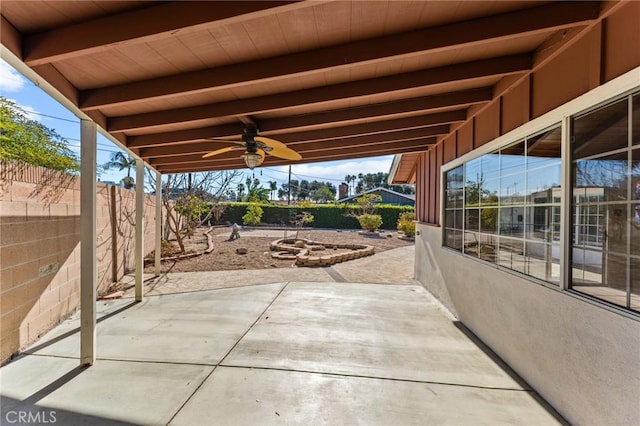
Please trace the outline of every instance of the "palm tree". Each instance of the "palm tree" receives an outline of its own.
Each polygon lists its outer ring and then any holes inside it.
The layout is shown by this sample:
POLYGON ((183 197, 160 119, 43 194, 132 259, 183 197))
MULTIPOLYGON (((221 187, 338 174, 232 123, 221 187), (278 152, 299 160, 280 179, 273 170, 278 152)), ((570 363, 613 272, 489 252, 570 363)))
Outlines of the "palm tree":
POLYGON ((130 176, 131 168, 136 167, 136 159, 130 155, 126 154, 121 151, 117 151, 119 152, 112 153, 110 159, 107 163, 103 164, 104 169, 107 170, 114 168, 116 168, 120 171, 127 169, 127 177, 123 179, 123 181, 125 188, 130 189, 134 186, 134 179, 130 176))
POLYGON ((271 199, 273 202, 274 198, 274 192, 278 189, 277 186, 277 181, 269 181, 270 188, 271 194, 271 199))
POLYGON ((346 175, 345 178, 345 180, 348 186, 348 194, 346 195, 351 195, 352 193, 352 187, 351 182, 356 182, 354 181, 358 178, 354 175, 346 175))

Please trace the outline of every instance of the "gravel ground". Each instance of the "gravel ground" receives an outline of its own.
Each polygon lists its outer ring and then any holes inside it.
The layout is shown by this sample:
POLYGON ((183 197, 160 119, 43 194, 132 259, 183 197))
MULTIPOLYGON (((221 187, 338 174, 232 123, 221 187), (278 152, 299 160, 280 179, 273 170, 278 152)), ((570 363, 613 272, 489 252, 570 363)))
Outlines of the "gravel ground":
MULTIPOLYGON (((233 241, 227 241, 231 232, 230 228, 216 228, 211 233, 213 239, 214 247, 212 253, 175 261, 165 261, 162 265, 162 272, 222 271, 227 270, 277 268, 286 268, 295 267, 292 260, 282 260, 272 259, 269 247, 271 242, 281 238, 290 238, 296 235, 296 230, 276 230, 263 228, 247 229, 241 231, 241 237, 233 241), (236 252, 237 248, 247 248, 247 254, 241 255, 236 252)), ((319 230, 314 229, 299 231, 299 237, 309 239, 319 243, 342 243, 366 245, 373 245, 377 252, 414 244, 414 242, 401 238, 401 234, 396 231, 388 231, 370 235, 363 235, 357 230, 319 230)), ((206 248, 207 239, 204 233, 208 228, 199 228, 190 239, 185 240, 186 251, 199 252, 206 248)), ((147 267, 146 272, 153 273, 153 267, 147 267)))

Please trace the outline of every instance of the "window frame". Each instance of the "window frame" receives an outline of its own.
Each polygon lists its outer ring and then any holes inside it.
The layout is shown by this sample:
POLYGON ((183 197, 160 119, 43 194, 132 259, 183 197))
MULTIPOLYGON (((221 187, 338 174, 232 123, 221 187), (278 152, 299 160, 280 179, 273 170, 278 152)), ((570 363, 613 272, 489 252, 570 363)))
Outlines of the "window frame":
MULTIPOLYGON (((440 200, 439 223, 441 223, 441 249, 480 262, 489 267, 495 268, 507 273, 514 274, 526 280, 585 301, 633 319, 640 320, 640 311, 635 311, 570 289, 571 275, 571 260, 572 234, 569 226, 572 222, 571 201, 573 194, 571 171, 572 159, 570 144, 572 117, 580 116, 626 97, 633 100, 633 96, 640 96, 640 67, 630 71, 532 120, 470 152, 442 165, 440 169, 440 200), (503 267, 496 263, 492 263, 445 246, 445 185, 447 172, 468 162, 558 126, 559 123, 561 134, 561 189, 560 212, 560 273, 558 285, 503 267)), ((632 102, 629 102, 629 127, 632 128, 632 102)), ((464 217, 463 219, 463 238, 464 236, 464 217)))

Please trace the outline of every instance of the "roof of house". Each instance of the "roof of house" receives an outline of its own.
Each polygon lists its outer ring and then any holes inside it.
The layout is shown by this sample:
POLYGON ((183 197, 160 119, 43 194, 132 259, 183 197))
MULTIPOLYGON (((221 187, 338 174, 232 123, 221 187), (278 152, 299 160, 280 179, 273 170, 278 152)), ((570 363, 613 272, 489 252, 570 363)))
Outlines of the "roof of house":
POLYGON ((406 194, 391 190, 387 188, 381 187, 377 187, 359 194, 358 194, 342 198, 336 201, 341 202, 346 202, 357 198, 363 195, 372 193, 383 192, 406 199, 410 201, 415 202, 415 194, 406 194))

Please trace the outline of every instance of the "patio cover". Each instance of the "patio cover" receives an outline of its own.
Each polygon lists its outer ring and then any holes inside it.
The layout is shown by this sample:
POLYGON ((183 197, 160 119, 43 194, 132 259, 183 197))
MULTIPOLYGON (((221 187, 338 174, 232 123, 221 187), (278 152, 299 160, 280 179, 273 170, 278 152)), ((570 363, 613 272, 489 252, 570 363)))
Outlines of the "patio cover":
MULTIPOLYGON (((489 102, 568 44, 587 26, 614 4, 595 2, 484 1, 307 1, 159 2, 137 1, 2 1, 1 40, 3 57, 38 83, 58 91, 57 97, 92 119, 102 129, 161 173, 169 173, 246 168, 237 150, 203 160, 202 154, 223 146, 206 138, 239 138, 245 125, 255 123, 262 135, 278 139, 302 154, 304 163, 423 151, 481 110, 489 102)), ((263 166, 283 165, 288 161, 268 156, 263 166)))

